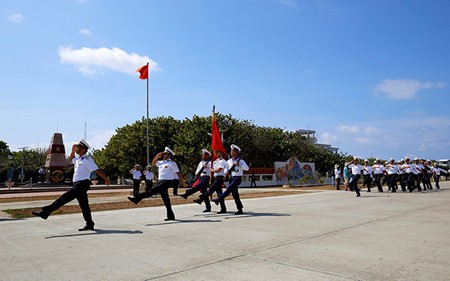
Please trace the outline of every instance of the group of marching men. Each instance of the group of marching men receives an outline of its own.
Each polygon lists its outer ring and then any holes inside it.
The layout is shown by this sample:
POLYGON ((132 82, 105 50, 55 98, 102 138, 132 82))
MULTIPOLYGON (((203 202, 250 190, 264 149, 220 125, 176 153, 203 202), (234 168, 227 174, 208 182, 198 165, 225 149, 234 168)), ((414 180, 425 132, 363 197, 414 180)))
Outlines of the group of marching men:
MULTIPOLYGON (((224 159, 221 151, 215 151, 217 158, 211 163, 211 158, 212 154, 206 149, 202 149, 202 159, 196 168, 194 183, 186 189, 185 193, 179 195, 183 198, 186 199, 195 193, 200 192, 199 197, 193 201, 201 205, 204 201, 206 208, 203 212, 211 212, 210 196, 216 193, 218 197, 212 201, 217 205, 221 204, 219 214, 227 213, 226 206, 224 200, 228 195, 232 195, 236 205, 237 211, 235 215, 243 214, 243 207, 238 190, 238 188, 242 181, 242 176, 244 171, 248 171, 249 167, 244 160, 238 156, 241 150, 238 146, 233 144, 231 147, 231 157, 228 161, 224 159), (221 191, 224 184, 225 178, 229 178, 229 183, 224 192, 221 191)), ((179 184, 186 188, 188 187, 177 165, 171 158, 175 154, 170 148, 166 147, 164 151, 157 154, 153 160, 152 165, 158 167, 158 182, 156 186, 152 188, 152 181, 153 175, 149 166, 144 173, 146 177, 146 191, 143 193, 139 193, 140 175, 137 164, 130 172, 133 176, 133 196, 127 197, 131 202, 138 204, 142 199, 150 197, 156 194, 160 194, 167 211, 167 218, 164 220, 175 220, 175 216, 172 209, 168 192, 169 187, 174 187, 174 195, 178 195, 177 190, 179 184)))
MULTIPOLYGON (((215 151, 217 158, 211 163, 211 154, 207 149, 202 149, 202 159, 198 165, 196 172, 196 182, 180 196, 185 199, 197 192, 201 192, 200 196, 193 201, 199 204, 205 203, 206 207, 205 212, 211 212, 210 196, 217 192, 217 197, 212 201, 217 205, 221 204, 219 213, 226 213, 225 198, 231 194, 236 204, 237 210, 234 215, 243 214, 243 207, 238 190, 239 185, 241 184, 243 172, 249 170, 249 166, 239 155, 241 150, 238 146, 233 144, 230 151, 231 157, 228 161, 224 159, 221 151, 215 151), (229 179, 228 187, 222 192, 225 178, 229 179)), ((69 158, 74 167, 73 187, 58 198, 50 205, 42 207, 40 211, 32 211, 33 215, 46 219, 55 211, 76 198, 79 203, 86 225, 78 231, 94 230, 94 222, 92 218, 87 192, 91 185, 90 176, 93 171, 105 181, 105 185, 109 186, 110 180, 87 153, 91 146, 83 139, 72 146, 72 151, 69 158)), ((134 185, 133 195, 127 198, 136 205, 145 198, 160 194, 167 211, 167 220, 175 220, 175 216, 171 206, 168 189, 174 186, 178 187, 178 181, 184 188, 188 187, 176 163, 171 158, 175 153, 166 146, 164 151, 158 153, 152 161, 152 165, 158 167, 158 180, 156 186, 148 186, 145 192, 139 194, 139 185, 134 185)), ((139 175, 138 170, 139 166, 135 166, 130 172, 134 175, 139 175)), ((151 180, 150 169, 146 169, 146 178, 151 180)))
POLYGON ((416 189, 420 191, 434 190, 431 183, 431 178, 434 177, 435 186, 436 190, 440 188, 439 183, 441 175, 447 174, 447 171, 439 167, 437 162, 433 166, 431 160, 426 160, 415 158, 413 161, 408 157, 397 162, 392 158, 383 165, 377 157, 374 165, 370 166, 368 159, 364 160, 364 165, 359 165, 359 159, 355 157, 352 162, 345 163, 343 171, 336 163, 334 172, 337 186, 337 189, 340 189, 340 179, 343 175, 346 190, 355 191, 358 197, 360 194, 360 190, 358 187, 358 181, 363 174, 363 186, 367 186, 367 192, 371 192, 371 187, 376 186, 379 192, 383 192, 383 184, 387 182, 388 188, 391 192, 396 192, 399 184, 402 191, 412 192, 416 189))

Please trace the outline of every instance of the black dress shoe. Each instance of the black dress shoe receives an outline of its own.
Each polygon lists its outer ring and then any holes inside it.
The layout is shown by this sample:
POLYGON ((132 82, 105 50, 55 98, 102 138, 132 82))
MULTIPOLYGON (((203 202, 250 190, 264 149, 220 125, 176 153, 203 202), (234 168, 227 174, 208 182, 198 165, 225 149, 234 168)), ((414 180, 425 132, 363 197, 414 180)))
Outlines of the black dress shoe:
POLYGON ((217 214, 223 214, 228 212, 225 210, 219 210, 221 211, 217 212, 217 214))
POLYGON ((235 215, 239 215, 243 214, 243 213, 242 209, 239 209, 238 211, 233 214, 235 215))
POLYGON ((173 218, 167 218, 163 220, 165 221, 174 221, 175 220, 174 216, 173 218))
POLYGON ((214 199, 212 201, 217 205, 219 205, 219 200, 220 202, 219 198, 214 199))
POLYGON ((140 201, 138 198, 130 196, 127 197, 129 201, 133 202, 134 204, 138 204, 140 201))
POLYGON ((206 209, 202 212, 204 213, 211 212, 211 209, 206 209))
POLYGON ((185 194, 180 194, 180 195, 182 198, 186 199, 189 197, 185 194))
POLYGON ((32 211, 32 214, 36 216, 40 217, 45 220, 48 218, 49 214, 45 213, 42 211, 40 212, 32 211))
POLYGON ((195 199, 192 201, 200 205, 202 204, 202 200, 200 199, 195 199))
POLYGON ((94 230, 94 226, 90 226, 86 225, 82 228, 77 230, 81 231, 85 231, 89 230, 93 231, 94 230))

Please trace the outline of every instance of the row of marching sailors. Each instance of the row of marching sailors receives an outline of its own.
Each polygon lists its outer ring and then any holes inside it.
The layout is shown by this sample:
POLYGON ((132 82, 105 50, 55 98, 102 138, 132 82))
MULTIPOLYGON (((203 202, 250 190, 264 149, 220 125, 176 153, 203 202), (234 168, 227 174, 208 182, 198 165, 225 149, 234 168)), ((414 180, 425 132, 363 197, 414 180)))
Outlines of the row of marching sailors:
POLYGON ((436 162, 433 168, 430 160, 426 161, 415 158, 412 162, 408 156, 397 162, 392 158, 383 165, 379 159, 376 159, 374 165, 370 166, 368 160, 364 160, 364 165, 360 165, 358 158, 354 158, 351 163, 346 163, 346 165, 351 172, 351 176, 348 185, 349 189, 356 192, 358 197, 361 195, 357 183, 362 173, 364 176, 363 186, 367 186, 367 192, 371 192, 371 188, 375 185, 379 192, 383 192, 383 184, 387 182, 388 188, 392 192, 396 192, 399 184, 402 190, 412 192, 416 189, 420 191, 432 190, 431 178, 434 178, 436 190, 440 188, 439 184, 440 176, 447 171, 439 167, 436 162), (384 180, 382 181, 383 176, 384 180))
MULTIPOLYGON (((248 165, 239 156, 241 149, 237 146, 233 144, 231 147, 231 157, 228 161, 222 158, 222 152, 216 151, 218 158, 211 164, 211 154, 207 149, 202 149, 202 159, 198 165, 196 172, 196 181, 189 189, 177 165, 171 158, 175 154, 170 148, 166 147, 164 151, 157 154, 151 163, 158 168, 158 181, 155 187, 152 187, 144 193, 139 193, 139 189, 134 189, 133 196, 127 196, 130 201, 137 204, 142 200, 156 194, 160 194, 166 208, 167 214, 166 220, 175 220, 175 215, 172 209, 168 191, 170 187, 179 186, 173 183, 179 181, 186 190, 185 194, 179 194, 182 198, 187 199, 191 195, 197 192, 201 193, 199 197, 193 201, 199 204, 205 203, 206 208, 204 212, 211 212, 210 196, 216 192, 217 198, 212 200, 216 205, 220 205, 219 215, 227 212, 224 200, 228 195, 232 195, 236 204, 237 211, 235 215, 243 214, 243 208, 238 189, 239 185, 241 184, 243 172, 249 170, 248 165), (226 177, 230 177, 228 186, 222 193, 222 189, 226 177)), ((139 179, 139 173, 138 173, 137 182, 139 179)), ((133 169, 130 173, 134 173, 133 169)))

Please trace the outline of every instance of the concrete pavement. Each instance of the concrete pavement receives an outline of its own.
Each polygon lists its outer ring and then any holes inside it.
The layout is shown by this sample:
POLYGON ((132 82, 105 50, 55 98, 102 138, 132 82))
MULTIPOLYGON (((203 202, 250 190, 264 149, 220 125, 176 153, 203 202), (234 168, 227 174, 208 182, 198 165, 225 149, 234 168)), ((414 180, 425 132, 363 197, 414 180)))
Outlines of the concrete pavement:
MULTIPOLYGON (((77 228, 85 225, 80 214, 53 216, 46 221, 36 218, 22 220, 0 219, 0 280, 243 280, 450 280, 450 182, 443 182, 441 191, 422 193, 362 193, 362 197, 356 198, 354 193, 336 191, 243 200, 245 215, 235 216, 231 213, 221 215, 214 213, 202 214, 203 208, 195 204, 173 206, 178 221, 164 222, 165 207, 158 207, 99 212, 93 214, 97 229, 95 232, 78 232, 77 228)), ((226 201, 230 212, 235 210, 234 201, 226 201)))

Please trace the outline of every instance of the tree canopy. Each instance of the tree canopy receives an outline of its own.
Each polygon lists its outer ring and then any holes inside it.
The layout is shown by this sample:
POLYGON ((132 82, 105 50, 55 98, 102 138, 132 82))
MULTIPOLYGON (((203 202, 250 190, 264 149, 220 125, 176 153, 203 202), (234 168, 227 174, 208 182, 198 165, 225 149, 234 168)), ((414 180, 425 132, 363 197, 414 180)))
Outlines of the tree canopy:
MULTIPOLYGON (((235 119, 230 115, 217 114, 217 121, 224 138, 224 146, 228 150, 231 144, 237 144, 242 150, 242 157, 252 167, 273 167, 273 162, 286 160, 293 155, 303 162, 315 162, 317 171, 324 172, 331 170, 335 163, 343 163, 347 156, 333 153, 314 144, 313 140, 305 138, 298 132, 284 130, 280 128, 264 127, 255 125, 252 121, 235 119)), ((204 117, 194 116, 190 119, 177 120, 172 117, 160 117, 149 119, 149 134, 150 162, 157 153, 164 150, 165 145, 169 147, 177 154, 173 157, 183 174, 193 174, 200 159, 202 148, 211 149, 211 117, 204 117)), ((94 157, 96 161, 103 170, 110 175, 121 176, 127 176, 129 171, 135 164, 146 165, 146 119, 142 118, 134 123, 117 129, 115 134, 103 149, 94 151, 94 157)))

